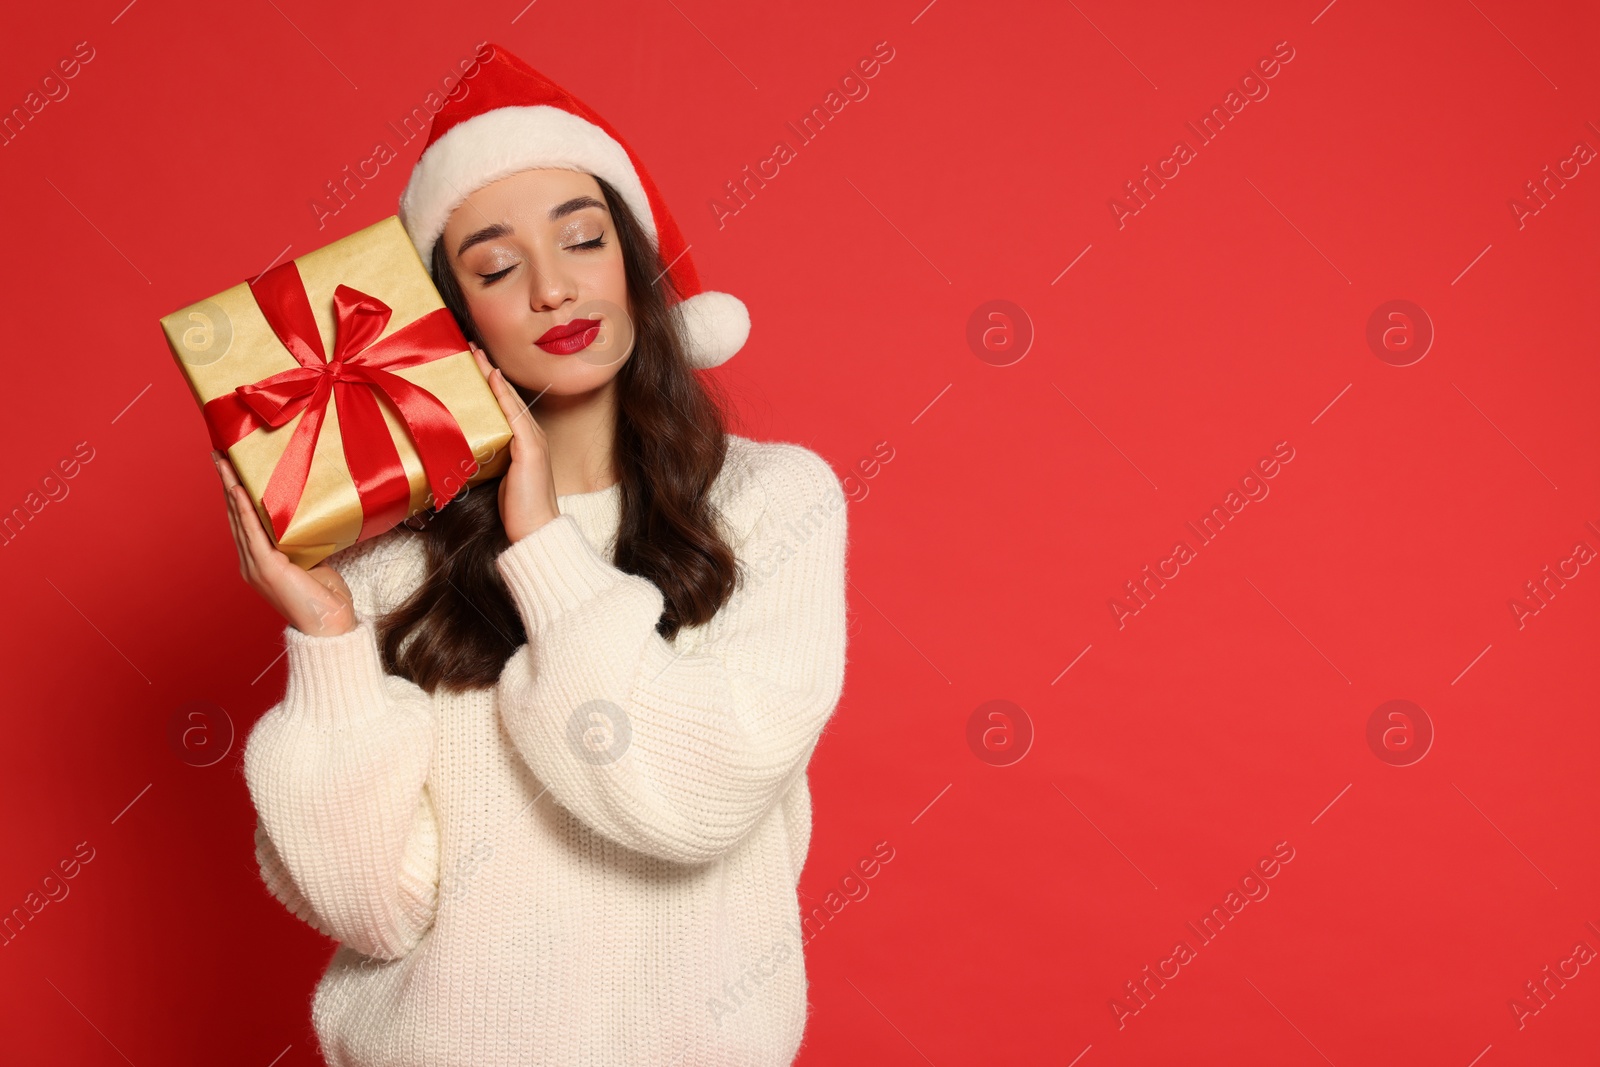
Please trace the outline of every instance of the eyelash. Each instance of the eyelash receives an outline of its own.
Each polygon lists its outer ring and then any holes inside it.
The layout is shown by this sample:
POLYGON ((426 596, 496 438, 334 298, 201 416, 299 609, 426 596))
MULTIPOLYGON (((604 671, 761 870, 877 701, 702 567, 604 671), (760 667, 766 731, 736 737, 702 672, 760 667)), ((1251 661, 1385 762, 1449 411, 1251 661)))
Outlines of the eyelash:
MULTIPOLYGON (((515 268, 509 267, 488 275, 479 275, 483 286, 489 286, 515 268)), ((603 235, 590 241, 581 243, 571 247, 585 249, 597 249, 605 247, 605 239, 603 235)))

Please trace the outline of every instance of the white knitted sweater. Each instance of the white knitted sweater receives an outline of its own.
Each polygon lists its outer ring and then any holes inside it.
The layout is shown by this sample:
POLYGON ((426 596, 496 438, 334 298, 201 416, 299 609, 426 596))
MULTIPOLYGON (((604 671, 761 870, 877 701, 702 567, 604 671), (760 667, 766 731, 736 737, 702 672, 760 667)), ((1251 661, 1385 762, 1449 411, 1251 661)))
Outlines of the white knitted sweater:
POLYGON ((340 943, 313 997, 312 1020, 329 1067, 776 1067, 793 1062, 807 1018, 807 990, 796 885, 810 842, 811 814, 806 765, 842 693, 846 647, 846 503, 839 480, 825 460, 796 443, 759 443, 730 434, 727 462, 712 495, 740 565, 742 586, 714 618, 667 641, 654 631, 664 604, 656 585, 610 564, 618 522, 619 488, 559 497, 560 517, 509 547, 496 561, 529 633, 491 689, 433 695, 382 668, 372 621, 423 581, 422 536, 403 526, 329 557, 353 592, 359 625, 346 635, 316 638, 287 627, 287 693, 249 732, 243 770, 258 816, 256 852, 266 886, 294 915, 340 943))

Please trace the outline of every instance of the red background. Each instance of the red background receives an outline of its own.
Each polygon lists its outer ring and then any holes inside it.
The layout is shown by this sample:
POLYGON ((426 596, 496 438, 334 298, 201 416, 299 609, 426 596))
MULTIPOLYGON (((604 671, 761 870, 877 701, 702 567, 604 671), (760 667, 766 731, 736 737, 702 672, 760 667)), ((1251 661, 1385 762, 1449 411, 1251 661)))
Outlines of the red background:
POLYGON ((0 154, 7 234, 3 509, 12 509, 84 440, 94 456, 0 553, 7 592, 0 910, 10 912, 83 840, 95 856, 0 955, 5 1062, 318 1064, 308 1001, 332 947, 268 896, 252 865, 253 810, 238 766, 244 732, 283 693, 282 620, 241 581, 201 420, 156 326, 159 316, 394 213, 416 142, 320 230, 308 203, 483 40, 498 41, 576 92, 629 138, 674 208, 707 286, 738 294, 753 313, 749 345, 718 373, 740 399, 741 433, 808 444, 851 479, 851 660, 845 697, 811 765, 816 834, 801 888, 814 905, 845 884, 857 892, 806 947, 813 1011, 800 1064, 1572 1064, 1596 1062, 1600 972, 1587 965, 1521 1026, 1509 1003, 1582 943, 1600 950, 1594 647, 1600 578, 1588 564, 1521 627, 1508 602, 1582 543, 1599 550, 1594 302, 1600 176, 1591 162, 1520 226, 1508 203, 1581 142, 1600 147, 1592 5, 1305 3, 721 3, 416 5, 108 3, 7 13, 0 107, 13 108, 83 39, 96 55, 0 154), (1281 441, 1295 450, 1269 487, 1121 628, 1108 604, 1281 441), (1120 229, 1109 204, 1283 40, 1295 51, 1268 88, 1120 229), (720 227, 710 203, 883 40, 895 57, 746 207, 720 227), (1120 1028, 1110 1004, 1281 841, 1295 852, 1255 901, 1120 1028), (189 700, 215 701, 238 733, 226 759, 201 769, 176 758, 167 724, 189 700), (1420 305, 1437 334, 1421 361, 1394 367, 1367 346, 1367 319, 1393 298, 1420 305), (1367 744, 1367 720, 1391 698, 1420 705, 1436 735, 1421 761, 1395 767, 1367 744), (1020 762, 992 766, 966 740, 974 709, 999 698, 1020 705, 1034 736, 1020 762), (996 367, 965 340, 980 304, 1015 302, 1035 334, 1023 359, 996 367), (869 882, 846 878, 880 841, 895 853, 869 882))

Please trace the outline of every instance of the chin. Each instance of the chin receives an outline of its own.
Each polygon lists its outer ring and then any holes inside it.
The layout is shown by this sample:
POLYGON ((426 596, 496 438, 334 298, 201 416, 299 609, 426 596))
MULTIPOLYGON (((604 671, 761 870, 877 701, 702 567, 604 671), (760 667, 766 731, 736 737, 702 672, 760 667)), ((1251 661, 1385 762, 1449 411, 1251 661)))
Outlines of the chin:
MULTIPOLYGON (((586 366, 565 367, 558 365, 542 368, 538 376, 544 383, 532 391, 537 395, 541 389, 546 389, 545 395, 576 396, 594 391, 606 385, 615 376, 606 369, 597 374, 593 367, 586 366)), ((579 362, 573 357, 563 357, 574 362, 579 362)))

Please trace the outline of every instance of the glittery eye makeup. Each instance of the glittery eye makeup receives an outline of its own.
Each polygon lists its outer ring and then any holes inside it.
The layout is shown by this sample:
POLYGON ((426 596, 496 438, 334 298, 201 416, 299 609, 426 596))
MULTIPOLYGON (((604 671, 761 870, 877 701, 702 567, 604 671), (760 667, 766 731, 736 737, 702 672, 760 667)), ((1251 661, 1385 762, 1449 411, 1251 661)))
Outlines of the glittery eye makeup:
MULTIPOLYGON (((602 221, 589 217, 588 219, 574 219, 566 224, 558 231, 556 239, 557 246, 567 251, 594 251, 607 246, 602 221)), ((498 269, 474 271, 480 279, 480 287, 488 287, 515 269, 517 262, 498 269)), ((505 227, 497 232, 492 232, 493 237, 511 236, 515 232, 509 227, 505 227)), ((493 268, 496 264, 506 262, 502 256, 493 256, 485 266, 493 268)), ((492 231, 485 231, 483 239, 489 239, 492 231)))
POLYGON ((603 232, 599 227, 599 223, 593 219, 577 219, 562 227, 557 236, 557 244, 564 248, 595 248, 604 246, 603 232))
POLYGON ((495 255, 487 258, 484 269, 475 271, 482 280, 483 285, 491 284, 499 278, 510 272, 517 264, 516 260, 504 255, 495 255), (500 264, 506 264, 503 268, 500 264))

